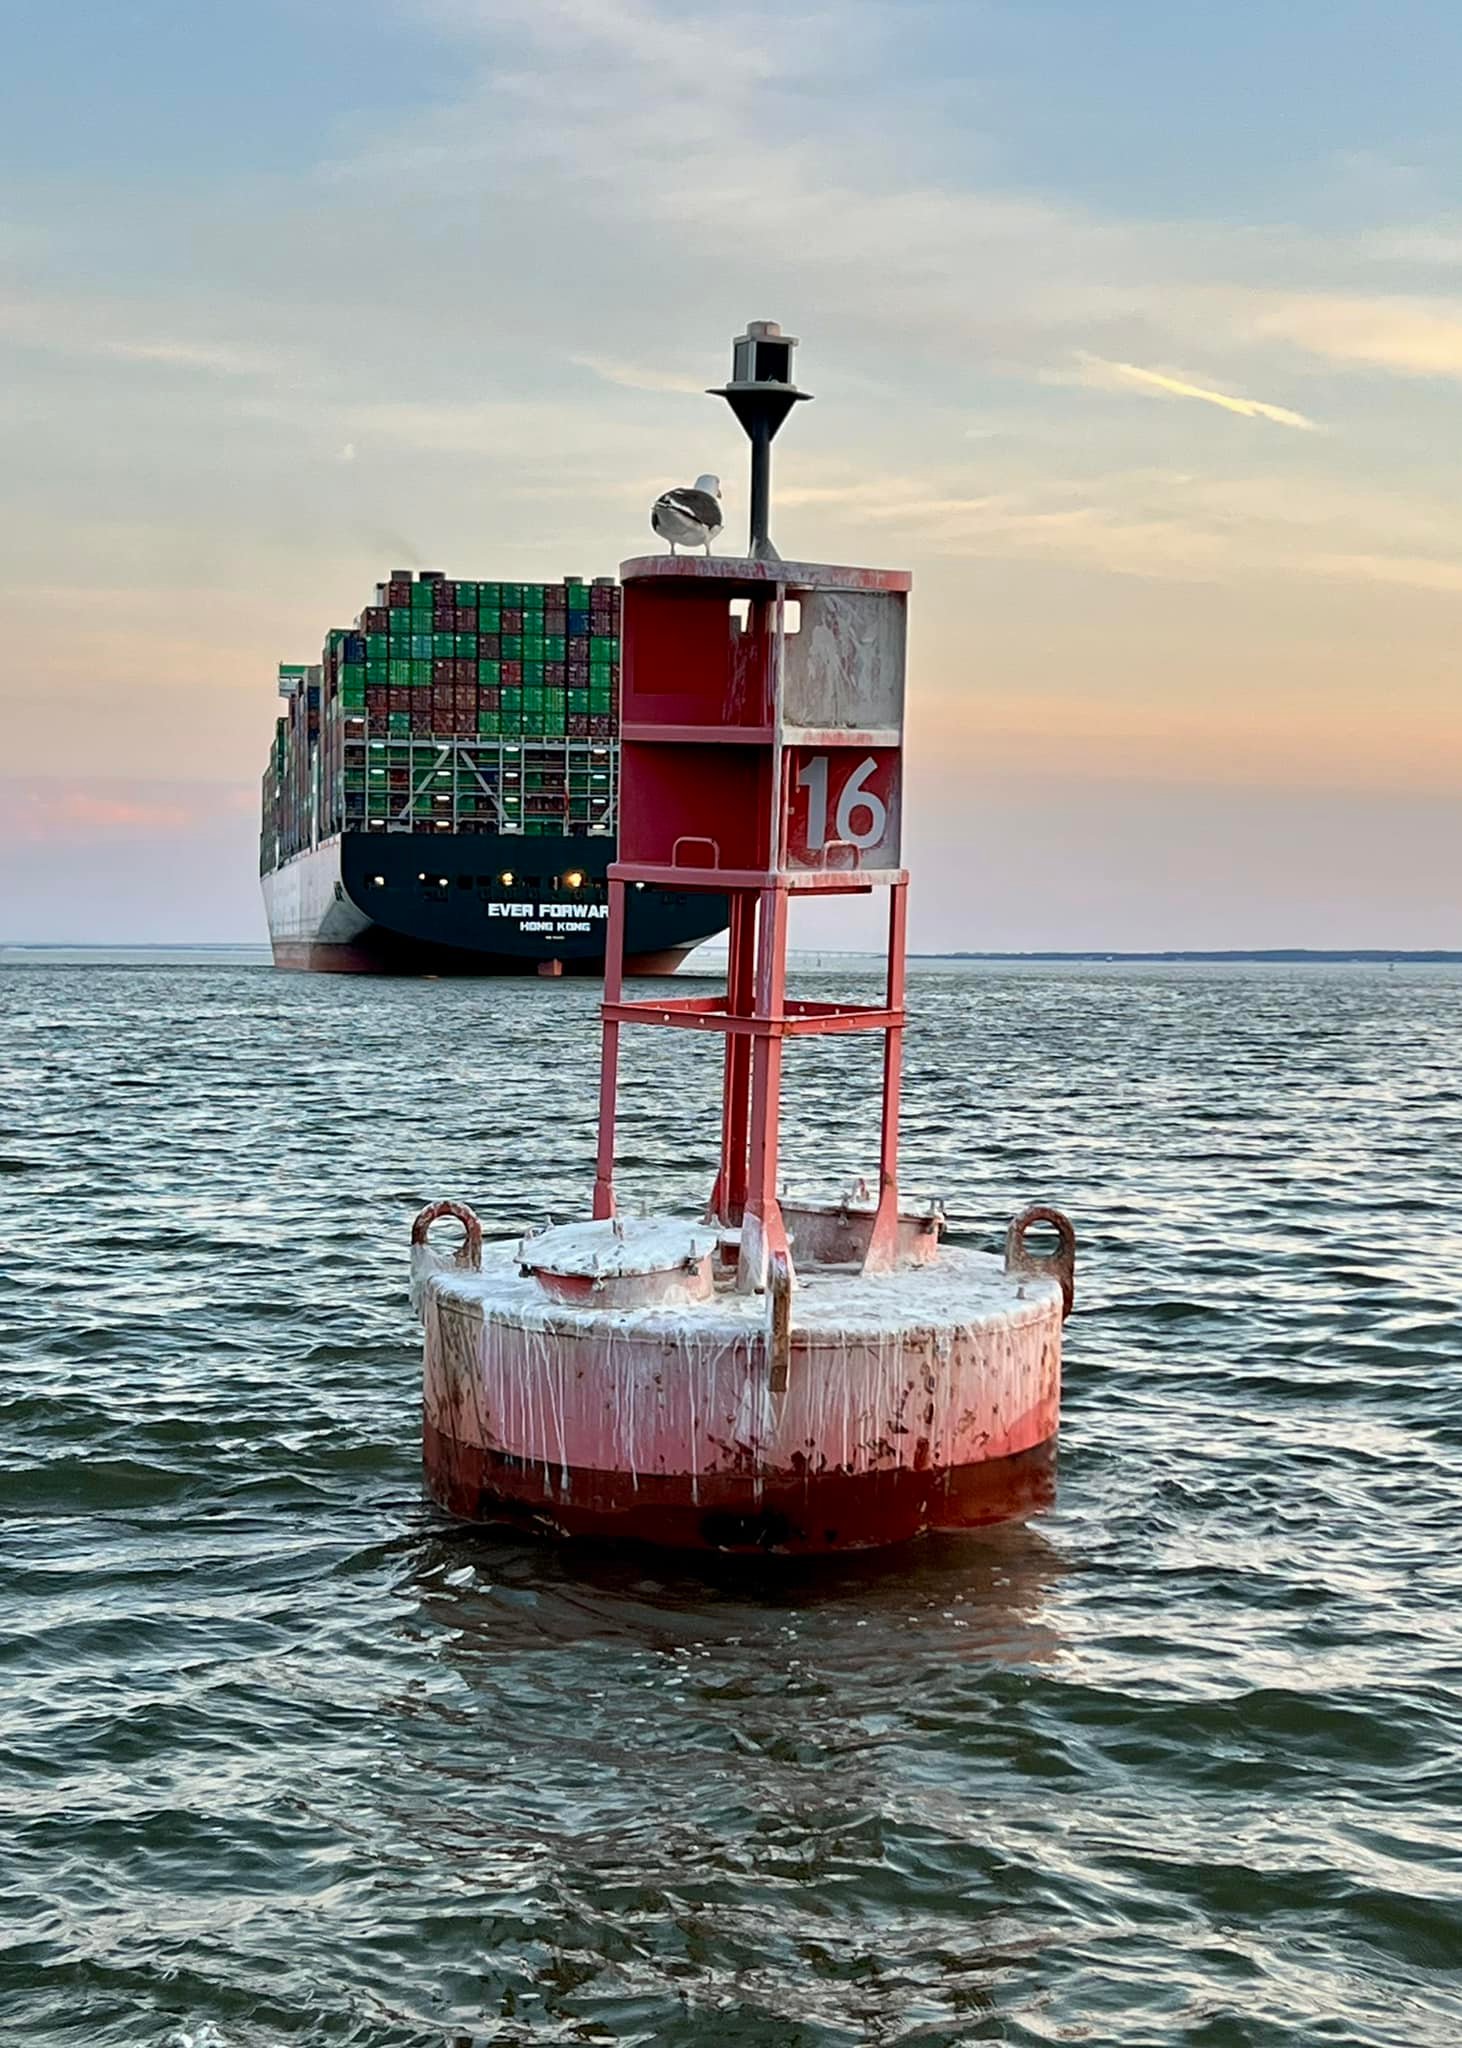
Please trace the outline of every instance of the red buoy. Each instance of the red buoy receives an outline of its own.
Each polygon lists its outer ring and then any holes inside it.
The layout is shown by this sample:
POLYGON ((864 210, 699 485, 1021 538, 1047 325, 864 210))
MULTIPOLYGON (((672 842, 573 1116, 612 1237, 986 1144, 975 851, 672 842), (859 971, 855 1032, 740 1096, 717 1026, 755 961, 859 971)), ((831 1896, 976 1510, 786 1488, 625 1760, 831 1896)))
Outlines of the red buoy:
MULTIPOLYGON (((425 1327, 425 1467, 432 1495, 453 1514, 576 1536, 644 1541, 676 1548, 814 1553, 880 1545, 1027 1515, 1052 1498, 1063 1318, 1070 1310, 1075 1236, 1059 1211, 1031 1208, 1011 1224, 1003 1259, 942 1246, 938 1208, 900 1201, 898 1146, 908 876, 901 864, 907 572, 779 561, 769 542, 764 475, 747 558, 653 557, 624 563, 619 860, 610 868, 597 1165, 591 1218, 484 1252, 469 1211, 463 1252, 445 1261, 425 1243, 431 1209, 414 1231, 417 1295, 425 1327), (702 1220, 619 1218, 614 1183, 618 1050, 625 1028, 709 1031, 724 1039, 720 1164, 702 1220), (878 1032, 884 1045, 878 1168, 872 1186, 830 1203, 778 1196, 782 1046, 792 1037, 878 1032), (723 993, 626 1001, 622 982, 626 891, 640 885, 721 894, 730 904, 728 973, 723 993), (888 897, 886 977, 879 1002, 804 1001, 786 994, 787 917, 793 897, 879 891, 888 897), (1026 1233, 1035 1222, 1056 1228, 1055 1253, 1034 1252, 1026 1233)), ((791 340, 780 335, 767 397, 787 411, 791 340)), ((738 345, 737 371, 757 369, 755 327, 738 345)), ((725 393, 755 419, 755 394, 741 377, 725 393)))

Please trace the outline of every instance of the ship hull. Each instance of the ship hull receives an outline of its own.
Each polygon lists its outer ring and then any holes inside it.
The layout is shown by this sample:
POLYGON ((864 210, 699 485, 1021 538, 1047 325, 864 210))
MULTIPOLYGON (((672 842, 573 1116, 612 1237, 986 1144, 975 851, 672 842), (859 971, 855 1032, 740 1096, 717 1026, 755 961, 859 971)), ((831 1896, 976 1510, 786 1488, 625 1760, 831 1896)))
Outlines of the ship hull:
MULTIPOLYGON (((615 849, 607 838, 469 834, 347 833, 296 856, 261 877, 274 961, 280 969, 308 972, 415 975, 602 974, 607 926, 606 869, 615 849)), ((727 913, 723 897, 648 889, 632 893, 627 905, 626 967, 638 974, 671 973, 693 948, 725 928, 727 913)))

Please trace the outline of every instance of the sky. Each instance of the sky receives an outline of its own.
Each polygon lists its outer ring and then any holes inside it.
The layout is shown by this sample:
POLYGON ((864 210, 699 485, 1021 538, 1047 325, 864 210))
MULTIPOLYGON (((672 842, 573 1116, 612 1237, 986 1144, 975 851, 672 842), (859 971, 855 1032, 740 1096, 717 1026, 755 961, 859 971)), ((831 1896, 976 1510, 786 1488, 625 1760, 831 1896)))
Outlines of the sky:
MULTIPOLYGON (((707 397, 748 317, 776 319, 801 339, 798 379, 813 394, 777 442, 773 531, 784 556, 913 569, 906 843, 916 949, 1462 945, 1462 139, 1455 118, 1462 10, 1437 0, 1225 0, 1223 7, 1037 0, 869 0, 716 8, 643 0, 62 0, 10 14, 0 117, 0 941, 262 939, 256 820, 280 660, 308 660, 396 565, 474 576, 602 574, 651 547, 647 505, 666 484, 722 475, 730 546, 745 522, 745 443, 726 409, 707 397)), ((807 911, 801 943, 859 943, 865 905, 807 911)))

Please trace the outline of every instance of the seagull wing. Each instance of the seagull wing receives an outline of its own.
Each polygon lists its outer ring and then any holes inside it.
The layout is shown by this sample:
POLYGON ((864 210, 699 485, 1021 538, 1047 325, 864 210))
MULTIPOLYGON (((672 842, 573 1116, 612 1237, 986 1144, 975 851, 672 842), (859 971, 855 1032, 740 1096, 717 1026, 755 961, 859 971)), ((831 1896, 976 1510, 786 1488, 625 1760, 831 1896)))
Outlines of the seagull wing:
POLYGON ((667 506, 713 532, 719 531, 722 523, 722 511, 719 501, 709 493, 690 488, 681 488, 665 492, 657 502, 657 506, 667 506))

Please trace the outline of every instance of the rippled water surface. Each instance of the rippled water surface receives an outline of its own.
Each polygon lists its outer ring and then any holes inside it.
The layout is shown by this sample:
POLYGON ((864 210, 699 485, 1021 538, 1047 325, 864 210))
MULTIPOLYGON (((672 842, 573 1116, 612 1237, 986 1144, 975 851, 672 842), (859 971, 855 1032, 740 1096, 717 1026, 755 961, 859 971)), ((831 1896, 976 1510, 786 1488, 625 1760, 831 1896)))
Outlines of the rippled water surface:
MULTIPOLYGON (((501 1231, 586 1207, 594 1104, 592 988, 364 983, 180 965, 0 970, 0 2034, 15 2042, 265 2048, 270 2044, 735 2043, 764 2048, 864 2043, 1446 2044, 1462 2039, 1462 1572, 1462 978, 1450 970, 995 970, 914 980, 905 1137, 908 1186, 945 1196, 963 1241, 988 1244, 1024 1198, 1058 1198, 1082 1232, 1057 1509, 1032 1527, 858 1566, 691 1576, 645 1560, 583 1557, 447 1527, 418 1497, 418 1346, 404 1296, 406 1224, 423 1198, 462 1193, 501 1231)), ((715 1050, 696 1038, 641 1033, 628 1074, 624 1182, 633 1202, 694 1206, 711 1177, 715 1050)), ((821 1186, 871 1163, 873 1047, 837 1039, 789 1058, 789 1176, 821 1186)))

